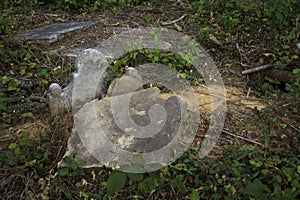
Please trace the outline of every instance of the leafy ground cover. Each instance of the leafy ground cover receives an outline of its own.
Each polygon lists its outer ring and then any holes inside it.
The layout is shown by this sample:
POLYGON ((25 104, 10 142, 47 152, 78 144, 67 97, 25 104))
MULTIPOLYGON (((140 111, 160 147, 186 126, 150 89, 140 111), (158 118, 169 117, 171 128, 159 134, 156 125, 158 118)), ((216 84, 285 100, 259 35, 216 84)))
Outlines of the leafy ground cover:
MULTIPOLYGON (((13 1, 5 0, 0 3, 1 8, 0 21, 0 53, 1 57, 0 82, 1 135, 0 140, 0 193, 2 199, 194 199, 300 199, 300 163, 299 159, 300 119, 299 95, 300 91, 299 33, 300 0, 276 1, 237 0, 223 1, 216 0, 180 1, 132 1, 128 0, 112 1, 59 0, 55 1, 13 1), (194 36, 214 59, 221 73, 227 87, 239 88, 242 92, 238 93, 240 100, 246 96, 253 96, 267 103, 266 109, 247 109, 232 100, 228 101, 228 111, 224 131, 218 144, 210 155, 200 160, 197 153, 201 143, 201 137, 196 138, 191 148, 175 163, 158 171, 144 174, 129 174, 105 168, 97 169, 81 169, 79 160, 64 158, 69 167, 57 169, 56 164, 61 160, 65 150, 67 139, 72 130, 72 114, 67 112, 54 118, 50 116, 46 95, 50 83, 57 82, 64 86, 69 82, 74 62, 60 56, 54 49, 65 46, 71 46, 95 40, 102 40, 110 36, 105 30, 110 27, 119 26, 129 27, 156 26, 179 18, 187 13, 185 18, 166 27, 194 36), (62 41, 49 45, 18 41, 13 36, 21 31, 60 21, 78 21, 105 18, 108 22, 105 26, 91 28, 82 33, 70 34, 62 41), (243 76, 241 71, 269 64, 280 70, 290 72, 292 80, 284 82, 263 72, 243 76)), ((163 55, 153 52, 133 53, 115 63, 112 73, 121 73, 124 66, 138 64, 140 60, 159 61, 172 67, 177 67, 181 74, 196 86, 201 83, 195 73, 175 55, 163 55)), ((199 129, 205 131, 205 126, 199 129)), ((203 124, 209 123, 204 120, 203 124)))

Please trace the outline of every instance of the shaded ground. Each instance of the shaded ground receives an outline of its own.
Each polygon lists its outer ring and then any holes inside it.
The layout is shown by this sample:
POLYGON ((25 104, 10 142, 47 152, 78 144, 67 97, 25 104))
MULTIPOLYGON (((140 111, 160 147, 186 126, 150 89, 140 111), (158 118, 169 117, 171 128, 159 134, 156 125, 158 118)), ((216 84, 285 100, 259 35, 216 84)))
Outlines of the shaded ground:
MULTIPOLYGON (((278 91, 278 97, 272 97, 258 92, 255 85, 250 86, 250 82, 260 82, 260 79, 252 80, 247 76, 242 75, 241 71, 255 66, 257 62, 258 48, 260 44, 259 38, 248 46, 242 44, 248 43, 236 35, 231 36, 226 44, 219 48, 214 47, 210 44, 202 44, 214 59, 222 75, 227 91, 228 109, 224 131, 219 140, 218 144, 209 156, 211 158, 221 158, 225 145, 239 146, 243 144, 257 146, 266 151, 280 147, 294 150, 295 154, 300 152, 299 146, 300 134, 300 104, 287 94, 278 91), (242 66, 238 63, 244 62, 246 56, 248 67, 242 66), (240 45, 239 49, 235 48, 237 41, 240 45)), ((111 36, 116 29, 121 27, 134 28, 146 26, 158 26, 160 21, 173 20, 191 12, 188 2, 181 5, 164 4, 159 7, 153 5, 130 8, 123 10, 113 9, 103 13, 86 14, 85 16, 79 15, 48 13, 36 13, 31 16, 19 14, 14 16, 25 24, 13 29, 13 34, 56 22, 67 22, 105 19, 106 21, 87 29, 68 34, 61 40, 50 44, 35 44, 39 49, 45 52, 51 50, 58 55, 38 59, 39 65, 52 71, 59 67, 65 70, 64 76, 52 77, 47 83, 57 82, 65 87, 69 82, 70 76, 75 60, 63 58, 59 55, 61 51, 84 44, 93 45, 95 41, 101 41, 111 36), (155 19, 147 23, 142 19, 147 13, 151 13, 155 19)), ((8 198, 23 197, 42 198, 47 195, 49 184, 66 185, 62 180, 54 178, 57 163, 63 156, 66 146, 66 141, 72 130, 72 118, 71 113, 53 119, 49 114, 49 109, 46 103, 26 100, 29 95, 25 94, 23 98, 16 102, 8 105, 9 109, 17 112, 3 112, 1 118, 0 152, 10 151, 6 146, 15 141, 18 134, 25 130, 29 131, 31 137, 35 137, 42 129, 51 135, 49 143, 46 147, 51 154, 50 168, 46 171, 40 172, 41 177, 38 182, 32 179, 31 174, 17 173, 23 169, 5 167, 0 169, 1 178, 0 185, 0 191, 5 192, 8 198), (32 112, 34 118, 24 118, 19 114, 28 111, 32 112)), ((200 125, 200 132, 195 144, 199 144, 207 128, 209 120, 209 107, 210 98, 204 85, 194 86, 203 113, 204 123, 200 125)), ((196 36, 199 29, 198 25, 190 25, 187 17, 177 23, 187 35, 196 36)), ((87 179, 89 183, 86 187, 92 192, 100 188, 101 182, 107 177, 103 176, 102 180, 96 181, 88 175, 87 179)), ((70 188, 75 188, 85 184, 79 181, 75 183, 66 184, 70 188)), ((56 198, 62 198, 62 190, 57 189, 51 193, 57 192, 56 198)), ((39 92, 37 96, 46 97, 47 89, 39 92)), ((173 24, 166 27, 177 30, 173 24)), ((19 66, 12 66, 12 71, 19 66)), ((34 79, 34 83, 42 80, 34 79)))

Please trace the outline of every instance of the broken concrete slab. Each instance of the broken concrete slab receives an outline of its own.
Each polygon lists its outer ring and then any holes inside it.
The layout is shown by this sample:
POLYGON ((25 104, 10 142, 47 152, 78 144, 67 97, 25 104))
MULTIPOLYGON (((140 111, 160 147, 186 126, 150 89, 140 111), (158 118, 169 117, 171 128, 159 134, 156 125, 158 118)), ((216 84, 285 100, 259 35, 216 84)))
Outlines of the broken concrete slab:
POLYGON ((90 26, 103 22, 103 20, 100 20, 96 21, 87 21, 81 22, 63 23, 59 23, 53 24, 36 29, 27 31, 19 34, 15 37, 23 40, 27 40, 39 42, 46 42, 51 43, 56 41, 61 37, 63 37, 63 34, 68 33, 72 31, 78 30, 90 27, 90 26))

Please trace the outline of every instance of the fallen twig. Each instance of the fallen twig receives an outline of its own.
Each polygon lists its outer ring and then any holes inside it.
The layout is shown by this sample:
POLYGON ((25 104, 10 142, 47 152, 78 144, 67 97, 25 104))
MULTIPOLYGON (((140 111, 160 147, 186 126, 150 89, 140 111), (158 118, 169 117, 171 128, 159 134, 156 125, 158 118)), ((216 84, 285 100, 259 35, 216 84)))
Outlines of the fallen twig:
POLYGON ((38 96, 31 96, 25 99, 27 100, 34 101, 38 101, 46 103, 48 102, 47 98, 42 97, 38 96))
POLYGON ((44 103, 48 103, 48 99, 43 97, 37 96, 30 96, 26 98, 21 97, 17 97, 13 99, 11 99, 7 102, 12 103, 16 103, 20 101, 38 101, 44 103))
POLYGON ((285 123, 294 129, 298 132, 300 133, 300 130, 293 125, 289 123, 281 117, 277 115, 277 117, 283 121, 285 123))
POLYGON ((231 133, 230 132, 223 129, 222 132, 234 137, 236 137, 243 140, 253 143, 259 145, 263 147, 264 147, 266 146, 262 144, 253 140, 251 140, 247 138, 241 136, 231 133))
POLYGON ((184 15, 177 19, 170 22, 166 22, 161 24, 163 26, 171 25, 178 22, 179 21, 183 19, 188 15, 186 14, 184 14, 184 15))
POLYGON ((275 67, 274 66, 273 64, 269 64, 265 65, 254 68, 242 71, 242 75, 243 73, 244 75, 260 71, 271 67, 275 67))
POLYGON ((242 65, 244 65, 242 62, 243 55, 242 55, 241 51, 243 51, 239 48, 239 44, 237 43, 236 42, 236 47, 240 56, 241 64, 242 65))

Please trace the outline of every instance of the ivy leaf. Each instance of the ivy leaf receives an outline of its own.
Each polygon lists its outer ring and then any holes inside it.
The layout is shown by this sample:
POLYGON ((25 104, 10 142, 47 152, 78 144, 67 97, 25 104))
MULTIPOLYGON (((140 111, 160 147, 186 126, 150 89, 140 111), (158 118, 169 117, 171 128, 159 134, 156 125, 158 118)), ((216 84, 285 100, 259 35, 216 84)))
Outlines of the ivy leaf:
POLYGON ((233 172, 235 176, 240 177, 241 177, 241 173, 240 172, 237 168, 233 167, 231 169, 233 172))
POLYGON ((147 192, 149 193, 155 189, 157 185, 157 179, 154 177, 149 177, 147 178, 142 182, 140 186, 147 192))
POLYGON ((263 162, 259 161, 256 162, 255 160, 250 160, 250 164, 253 165, 258 168, 259 166, 260 168, 263 164, 263 162))
POLYGON ((184 195, 187 191, 186 187, 183 181, 183 175, 177 175, 171 182, 172 187, 177 188, 178 188, 184 195))
POLYGON ((261 198, 266 194, 263 193, 266 187, 267 186, 263 184, 260 180, 256 179, 255 179, 253 183, 251 182, 250 181, 247 185, 246 183, 245 193, 254 197, 261 198))
POLYGON ((64 196, 65 195, 67 199, 72 199, 72 193, 70 192, 66 192, 68 191, 64 192, 64 196))
POLYGON ((143 174, 139 173, 127 173, 127 177, 128 176, 130 180, 135 181, 139 181, 143 179, 143 174))
POLYGON ((31 58, 31 54, 29 53, 27 53, 24 59, 24 61, 26 61, 30 59, 31 58))
POLYGON ((7 147, 10 149, 14 149, 18 146, 17 145, 16 143, 12 143, 7 147))
POLYGON ((119 171, 113 171, 110 175, 108 181, 107 180, 107 185, 108 195, 112 195, 114 193, 120 192, 123 187, 124 187, 126 182, 126 178, 125 174, 119 171))
POLYGON ((21 82, 20 81, 14 78, 10 79, 10 81, 8 83, 8 91, 12 91, 17 89, 17 85, 21 82))
POLYGON ((287 178, 289 182, 294 178, 292 178, 293 170, 292 168, 288 168, 284 167, 282 170, 285 175, 287 178))
POLYGON ((199 194, 195 189, 192 189, 191 198, 191 200, 199 200, 200 199, 199 194))
POLYGON ((70 171, 66 168, 63 168, 59 170, 58 174, 61 176, 66 176, 69 172, 70 171))
POLYGON ((31 139, 24 139, 20 141, 20 146, 27 147, 33 147, 35 142, 31 139))
POLYGON ((300 73, 300 69, 298 67, 297 69, 293 69, 293 74, 299 74, 300 73))
POLYGON ((28 113, 23 113, 21 116, 21 117, 26 118, 34 118, 33 113, 31 112, 26 112, 28 113))

